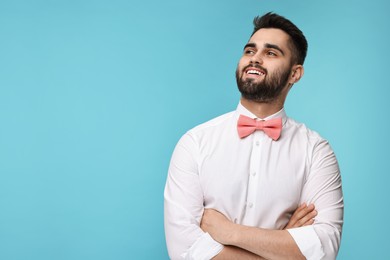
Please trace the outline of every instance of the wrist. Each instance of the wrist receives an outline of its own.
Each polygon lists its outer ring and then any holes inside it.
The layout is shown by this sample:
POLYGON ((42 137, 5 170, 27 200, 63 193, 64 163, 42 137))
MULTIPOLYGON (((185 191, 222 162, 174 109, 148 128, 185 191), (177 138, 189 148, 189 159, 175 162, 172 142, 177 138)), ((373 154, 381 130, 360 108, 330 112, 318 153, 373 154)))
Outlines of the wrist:
POLYGON ((240 233, 241 235, 240 229, 240 225, 233 223, 231 223, 230 227, 230 231, 229 233, 230 235, 226 238, 228 238, 226 242, 227 242, 226 245, 230 245, 235 246, 237 245, 238 241, 240 241, 240 233))

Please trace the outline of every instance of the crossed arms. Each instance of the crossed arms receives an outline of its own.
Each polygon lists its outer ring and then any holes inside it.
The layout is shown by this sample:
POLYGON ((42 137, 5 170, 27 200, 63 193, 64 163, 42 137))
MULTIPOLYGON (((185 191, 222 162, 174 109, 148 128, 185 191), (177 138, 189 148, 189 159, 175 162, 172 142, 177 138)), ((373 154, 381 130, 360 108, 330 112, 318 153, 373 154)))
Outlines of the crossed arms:
MULTIPOLYGON (((169 254, 172 259, 209 259, 215 257, 215 259, 229 259, 228 257, 243 259, 245 255, 250 259, 263 259, 259 257, 270 259, 303 258, 303 256, 309 259, 335 259, 340 244, 341 230, 343 219, 343 200, 341 188, 341 180, 337 162, 331 149, 326 142, 321 142, 316 145, 309 174, 300 193, 299 203, 314 203, 318 213, 315 219, 315 223, 310 222, 306 223, 291 223, 294 217, 289 218, 291 225, 284 230, 272 230, 235 224, 232 219, 210 209, 205 211, 204 191, 200 181, 198 165, 193 156, 197 149, 190 138, 184 138, 176 148, 171 163, 164 195, 164 210, 166 239, 169 254)), ((220 208, 215 208, 225 214, 220 208)))
POLYGON ((222 250, 214 259, 301 259, 305 259, 290 234, 285 229, 300 227, 310 225, 314 223, 314 218, 317 214, 313 204, 307 206, 303 203, 294 213, 284 230, 269 230, 235 224, 227 219, 222 213, 212 209, 205 209, 201 223, 202 230, 209 233, 215 240, 224 245, 222 250))

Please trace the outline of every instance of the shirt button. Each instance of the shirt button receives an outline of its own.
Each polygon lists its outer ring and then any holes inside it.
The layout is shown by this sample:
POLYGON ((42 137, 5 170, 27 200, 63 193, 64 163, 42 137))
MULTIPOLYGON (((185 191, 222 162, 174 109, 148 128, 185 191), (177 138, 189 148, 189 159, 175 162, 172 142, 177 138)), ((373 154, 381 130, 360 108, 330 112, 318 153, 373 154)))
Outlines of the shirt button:
POLYGON ((256 141, 255 145, 256 143, 256 146, 259 146, 259 141, 256 141))
POLYGON ((248 203, 248 207, 251 208, 253 207, 253 203, 249 202, 251 203, 248 203))
POLYGON ((255 176, 256 174, 256 172, 252 172, 252 176, 255 176))

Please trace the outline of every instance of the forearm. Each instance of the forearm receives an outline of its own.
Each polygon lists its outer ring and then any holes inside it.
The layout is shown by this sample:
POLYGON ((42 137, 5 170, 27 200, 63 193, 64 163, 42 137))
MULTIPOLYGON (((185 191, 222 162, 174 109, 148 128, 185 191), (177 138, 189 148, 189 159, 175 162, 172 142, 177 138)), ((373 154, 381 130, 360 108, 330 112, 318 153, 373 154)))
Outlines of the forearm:
POLYGON ((223 250, 216 256, 212 259, 215 260, 234 260, 238 259, 243 260, 262 260, 266 259, 262 257, 243 249, 233 246, 224 246, 223 250))
MULTIPOLYGON (((212 209, 206 209, 204 212, 201 224, 202 230, 210 234, 213 238, 213 239, 226 246, 233 246, 250 252, 266 259, 305 259, 294 239, 287 230, 272 230, 236 224, 227 219, 222 213, 212 209)), ((291 218, 290 222, 296 223, 286 226, 297 227, 311 224, 310 219, 317 213, 312 206, 307 207, 304 204, 301 208, 300 206, 291 218)))
POLYGON ((233 224, 233 236, 228 237, 227 241, 223 241, 223 243, 241 248, 268 259, 305 259, 291 235, 285 230, 270 230, 233 224))

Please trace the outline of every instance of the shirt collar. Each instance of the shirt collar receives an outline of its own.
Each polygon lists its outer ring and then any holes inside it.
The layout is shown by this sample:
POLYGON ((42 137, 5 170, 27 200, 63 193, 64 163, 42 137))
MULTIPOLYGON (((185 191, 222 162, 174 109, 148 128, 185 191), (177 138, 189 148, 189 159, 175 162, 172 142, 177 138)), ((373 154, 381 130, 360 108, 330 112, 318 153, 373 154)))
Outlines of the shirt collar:
POLYGON ((238 115, 244 115, 254 119, 267 120, 275 118, 282 118, 283 126, 286 122, 287 118, 287 116, 285 111, 283 107, 280 111, 279 111, 271 115, 264 118, 259 118, 247 109, 239 102, 236 111, 238 115))

